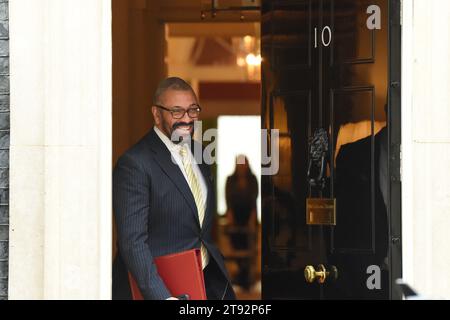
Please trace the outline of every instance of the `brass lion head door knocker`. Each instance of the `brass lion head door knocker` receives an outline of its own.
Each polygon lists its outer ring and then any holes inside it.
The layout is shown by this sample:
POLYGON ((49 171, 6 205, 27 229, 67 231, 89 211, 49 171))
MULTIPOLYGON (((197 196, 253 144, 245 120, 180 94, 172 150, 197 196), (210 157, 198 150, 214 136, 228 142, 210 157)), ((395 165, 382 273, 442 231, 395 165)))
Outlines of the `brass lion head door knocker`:
MULTIPOLYGON (((315 131, 313 135, 309 140, 309 155, 307 175, 307 180, 310 186, 310 195, 321 194, 326 187, 327 179, 327 169, 329 162, 329 141, 328 134, 325 129, 320 128, 315 131)), ((336 225, 336 199, 332 199, 320 197, 309 197, 306 202, 306 221, 308 225, 336 225)))

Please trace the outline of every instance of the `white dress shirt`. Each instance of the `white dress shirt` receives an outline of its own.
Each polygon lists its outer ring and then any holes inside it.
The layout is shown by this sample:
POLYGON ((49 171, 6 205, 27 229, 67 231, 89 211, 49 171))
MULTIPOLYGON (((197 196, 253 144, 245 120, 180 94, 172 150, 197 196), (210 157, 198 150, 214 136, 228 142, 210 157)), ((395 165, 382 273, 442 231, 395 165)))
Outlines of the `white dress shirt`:
MULTIPOLYGON (((182 159, 180 152, 181 146, 174 143, 163 133, 155 126, 154 129, 156 133, 167 148, 170 151, 172 158, 178 166, 182 173, 185 178, 186 182, 189 184, 186 172, 185 171, 182 159)), ((195 158, 190 151, 187 156, 191 157, 191 162, 193 165, 193 170, 196 177, 199 182, 202 193, 202 197, 205 204, 206 209, 207 197, 208 193, 207 186, 205 180, 195 159, 195 158)))

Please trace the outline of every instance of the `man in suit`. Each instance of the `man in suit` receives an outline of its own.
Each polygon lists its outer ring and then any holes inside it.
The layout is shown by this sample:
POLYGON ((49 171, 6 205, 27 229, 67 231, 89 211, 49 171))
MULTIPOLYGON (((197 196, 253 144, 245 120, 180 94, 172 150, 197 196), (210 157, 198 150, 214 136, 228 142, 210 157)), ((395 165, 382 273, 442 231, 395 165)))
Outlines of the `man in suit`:
POLYGON ((113 204, 118 234, 118 253, 113 266, 113 299, 129 299, 131 295, 126 272, 130 271, 137 283, 145 299, 161 300, 173 298, 160 277, 153 258, 197 248, 201 251, 207 298, 213 300, 236 299, 224 263, 223 257, 213 242, 211 232, 215 207, 215 193, 209 167, 193 155, 193 150, 203 149, 192 138, 194 131, 194 123, 199 120, 201 109, 193 89, 184 80, 177 78, 169 78, 161 82, 154 95, 152 110, 155 126, 145 137, 120 157, 114 170, 113 179, 113 204))

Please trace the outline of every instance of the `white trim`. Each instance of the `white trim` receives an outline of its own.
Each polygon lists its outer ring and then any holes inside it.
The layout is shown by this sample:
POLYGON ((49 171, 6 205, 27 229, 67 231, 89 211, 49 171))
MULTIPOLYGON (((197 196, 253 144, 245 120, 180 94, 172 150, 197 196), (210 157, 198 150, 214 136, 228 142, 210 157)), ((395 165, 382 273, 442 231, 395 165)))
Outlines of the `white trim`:
POLYGON ((401 174, 402 178, 402 228, 403 274, 403 279, 407 282, 413 282, 414 266, 414 244, 413 231, 414 227, 413 206, 413 145, 412 128, 413 124, 412 107, 413 75, 414 66, 413 47, 413 16, 414 12, 413 7, 413 0, 402 1, 402 73, 402 125, 402 153, 401 166, 402 170, 401 174))
POLYGON ((112 230, 113 226, 112 221, 112 156, 113 152, 112 125, 112 24, 112 7, 111 0, 103 0, 101 16, 102 16, 101 33, 102 44, 101 51, 101 78, 100 82, 101 86, 101 99, 104 105, 100 113, 100 125, 99 164, 98 162, 99 172, 98 181, 102 181, 101 188, 99 191, 99 235, 100 246, 99 269, 99 299, 108 300, 112 298, 112 230))

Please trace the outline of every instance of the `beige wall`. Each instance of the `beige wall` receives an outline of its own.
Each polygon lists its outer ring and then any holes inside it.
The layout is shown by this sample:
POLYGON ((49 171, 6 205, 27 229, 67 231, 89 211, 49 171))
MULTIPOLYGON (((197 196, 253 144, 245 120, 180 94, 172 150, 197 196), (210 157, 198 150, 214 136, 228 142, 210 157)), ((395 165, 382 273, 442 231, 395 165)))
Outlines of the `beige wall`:
POLYGON ((450 278, 447 274, 450 263, 450 125, 450 2, 446 0, 404 0, 403 5, 403 83, 402 130, 403 224, 404 278, 426 296, 433 298, 443 298, 450 299, 450 278))

